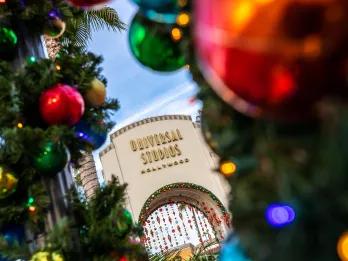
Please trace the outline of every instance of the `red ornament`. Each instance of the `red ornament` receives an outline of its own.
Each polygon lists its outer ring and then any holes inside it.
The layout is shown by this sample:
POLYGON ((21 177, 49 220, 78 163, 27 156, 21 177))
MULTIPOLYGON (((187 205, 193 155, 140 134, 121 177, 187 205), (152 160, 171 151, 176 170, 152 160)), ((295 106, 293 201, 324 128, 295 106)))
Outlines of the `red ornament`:
POLYGON ((297 120, 312 115, 315 103, 337 86, 344 86, 344 76, 341 67, 346 56, 345 52, 347 37, 345 25, 348 21, 348 6, 345 0, 332 0, 328 1, 316 0, 267 0, 263 1, 227 0, 201 0, 195 1, 194 12, 195 22, 194 35, 197 54, 204 75, 221 98, 238 110, 252 116, 268 116, 282 118, 286 120, 297 120))
POLYGON ((121 261, 128 261, 128 259, 124 256, 123 256, 118 260, 121 261))
POLYGON ((85 9, 90 9, 95 8, 102 7, 106 5, 106 3, 110 2, 110 0, 67 0, 67 2, 76 7, 82 8, 85 9))
POLYGON ((80 93, 76 89, 64 84, 59 83, 54 86, 42 92, 40 99, 40 112, 43 119, 46 123, 50 125, 54 125, 63 124, 71 126, 79 122, 84 112, 84 101, 80 93))

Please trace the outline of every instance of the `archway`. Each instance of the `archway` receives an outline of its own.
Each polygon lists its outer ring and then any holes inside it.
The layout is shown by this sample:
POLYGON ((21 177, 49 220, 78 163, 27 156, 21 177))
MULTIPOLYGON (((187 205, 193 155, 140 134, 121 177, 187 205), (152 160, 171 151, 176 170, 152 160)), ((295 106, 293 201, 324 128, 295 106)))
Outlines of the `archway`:
POLYGON ((155 253, 164 252, 173 249, 183 248, 188 245, 195 247, 199 247, 213 243, 218 243, 224 239, 225 234, 231 227, 230 216, 219 199, 213 193, 199 185, 188 183, 175 183, 163 187, 152 194, 145 203, 141 211, 139 218, 139 223, 143 225, 145 233, 143 242, 150 252, 155 253))

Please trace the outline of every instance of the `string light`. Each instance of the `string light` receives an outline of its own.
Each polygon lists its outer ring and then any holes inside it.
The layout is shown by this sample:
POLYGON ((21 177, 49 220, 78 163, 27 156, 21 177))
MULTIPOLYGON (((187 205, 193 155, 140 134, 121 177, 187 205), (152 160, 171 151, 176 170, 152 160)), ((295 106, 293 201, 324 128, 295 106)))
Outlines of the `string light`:
POLYGON ((36 207, 34 205, 35 201, 34 197, 31 196, 28 198, 27 205, 29 212, 33 213, 36 212, 36 207))
POLYGON ((29 212, 34 213, 36 211, 36 207, 35 206, 31 206, 28 208, 29 212))
POLYGON ((27 58, 27 62, 30 64, 34 64, 37 60, 35 56, 30 56, 27 58))
POLYGON ((225 161, 220 164, 220 168, 219 169, 221 173, 225 176, 231 176, 236 173, 237 168, 236 164, 231 161, 225 161))
POLYGON ((21 129, 22 127, 23 129, 23 123, 19 122, 18 124, 17 122, 17 128, 21 129))
POLYGON ((296 215, 294 209, 290 206, 286 204, 272 204, 267 207, 265 215, 267 221, 271 226, 276 227, 282 227, 292 223, 295 219, 296 215))
POLYGON ((348 232, 344 232, 346 233, 342 234, 338 241, 337 247, 337 251, 339 256, 342 261, 348 261, 348 232))
POLYGON ((180 7, 185 7, 187 4, 187 0, 178 0, 178 3, 180 7))
POLYGON ((61 67, 58 63, 55 67, 57 71, 60 71, 61 69, 61 67))
POLYGON ((178 25, 182 26, 186 26, 188 25, 190 21, 190 17, 189 14, 185 13, 187 12, 183 12, 181 13, 177 16, 177 17, 176 21, 178 25))
POLYGON ((175 27, 171 30, 171 35, 173 40, 178 41, 182 38, 182 32, 179 28, 175 27))

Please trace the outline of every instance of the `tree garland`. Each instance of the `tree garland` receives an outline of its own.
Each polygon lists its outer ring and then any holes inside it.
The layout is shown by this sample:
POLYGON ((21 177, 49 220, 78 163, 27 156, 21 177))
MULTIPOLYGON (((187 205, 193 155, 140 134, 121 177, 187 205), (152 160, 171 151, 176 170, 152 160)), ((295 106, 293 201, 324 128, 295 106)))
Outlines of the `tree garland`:
POLYGON ((149 196, 149 197, 144 204, 140 212, 139 219, 139 223, 143 224, 144 220, 145 222, 146 214, 154 199, 155 199, 161 194, 165 192, 166 192, 180 188, 191 189, 199 191, 209 195, 209 196, 216 204, 220 209, 223 214, 226 214, 227 212, 221 201, 210 191, 198 185, 191 183, 174 183, 165 186, 159 189, 149 196))

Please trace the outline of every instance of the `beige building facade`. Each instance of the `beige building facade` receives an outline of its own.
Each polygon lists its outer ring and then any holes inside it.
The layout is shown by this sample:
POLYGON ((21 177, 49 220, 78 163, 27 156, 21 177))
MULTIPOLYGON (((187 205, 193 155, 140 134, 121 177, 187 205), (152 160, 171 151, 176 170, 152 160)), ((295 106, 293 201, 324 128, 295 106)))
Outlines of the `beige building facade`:
POLYGON ((227 195, 229 191, 229 187, 222 177, 214 170, 217 166, 217 159, 206 145, 202 136, 199 124, 193 122, 190 116, 180 115, 167 115, 148 118, 123 127, 110 135, 111 143, 99 154, 102 165, 104 178, 107 182, 114 176, 118 178, 121 183, 127 183, 128 206, 132 213, 135 220, 144 223, 149 215, 155 210, 166 203, 175 202, 182 202, 198 208, 205 213, 214 227, 220 234, 221 239, 230 226, 229 215, 227 211, 227 195))

